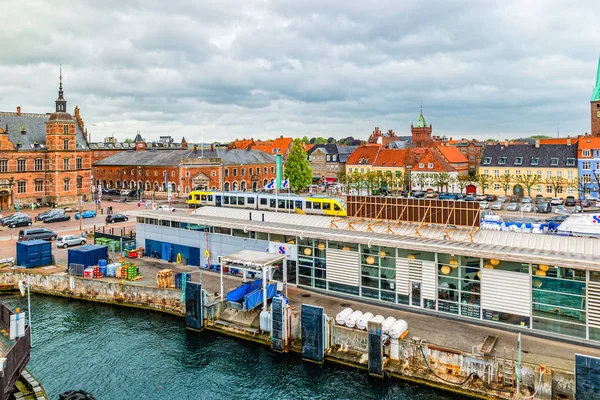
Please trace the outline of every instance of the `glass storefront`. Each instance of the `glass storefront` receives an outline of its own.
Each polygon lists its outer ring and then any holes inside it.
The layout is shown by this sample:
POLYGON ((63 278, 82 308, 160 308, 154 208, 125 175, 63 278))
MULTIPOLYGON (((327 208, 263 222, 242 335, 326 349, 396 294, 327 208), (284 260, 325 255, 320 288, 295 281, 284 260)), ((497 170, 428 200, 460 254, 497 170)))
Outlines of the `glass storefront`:
POLYGON ((362 296, 379 300, 395 303, 396 301, 395 297, 396 259, 396 249, 376 246, 361 246, 361 286, 362 296))
POLYGON ((438 271, 438 310, 444 312, 475 318, 480 318, 480 272, 481 258, 462 256, 456 256, 438 253, 438 261, 437 265, 438 271))
POLYGON ((325 270, 326 245, 325 241, 321 241, 314 239, 298 239, 297 243, 298 245, 298 284, 324 289, 326 289, 326 268, 325 270))

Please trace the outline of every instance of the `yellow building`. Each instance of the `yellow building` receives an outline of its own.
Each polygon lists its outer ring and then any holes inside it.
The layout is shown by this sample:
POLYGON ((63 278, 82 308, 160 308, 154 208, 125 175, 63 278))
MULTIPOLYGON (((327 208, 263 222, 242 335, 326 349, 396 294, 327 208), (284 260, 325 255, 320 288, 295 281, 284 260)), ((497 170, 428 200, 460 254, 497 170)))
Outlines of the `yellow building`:
MULTIPOLYGON (((577 148, 576 141, 559 144, 541 144, 537 140, 535 145, 521 144, 508 144, 501 143, 486 146, 480 164, 479 173, 490 177, 485 193, 499 195, 515 195, 520 197, 541 195, 545 197, 565 197, 569 195, 577 196, 577 187, 576 180, 578 176, 577 159, 577 148)), ((479 193, 483 192, 480 186, 479 193)))

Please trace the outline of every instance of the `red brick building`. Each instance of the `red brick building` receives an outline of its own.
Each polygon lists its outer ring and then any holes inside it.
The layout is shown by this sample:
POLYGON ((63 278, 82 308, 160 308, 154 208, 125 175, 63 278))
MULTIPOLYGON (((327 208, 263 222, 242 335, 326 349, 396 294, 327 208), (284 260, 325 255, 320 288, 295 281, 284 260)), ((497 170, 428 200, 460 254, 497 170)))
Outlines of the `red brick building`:
POLYGON ((0 207, 5 210, 17 204, 25 205, 37 202, 56 202, 62 204, 75 203, 80 195, 88 199, 90 195, 91 167, 90 151, 84 124, 77 105, 73 116, 67 112, 67 103, 63 96, 62 79, 61 75, 58 97, 55 103, 55 112, 45 114, 23 113, 20 106, 13 112, 0 112, 0 207))
POLYGON ((241 139, 236 139, 227 146, 228 149, 249 150, 259 150, 272 155, 282 154, 283 160, 286 160, 293 145, 293 138, 280 136, 281 137, 267 140, 241 139))
POLYGON ((275 156, 256 150, 246 150, 210 149, 202 150, 195 148, 191 150, 181 150, 163 151, 155 150, 118 152, 94 164, 93 168, 95 185, 100 185, 104 188, 113 188, 136 189, 141 187, 145 192, 164 192, 170 186, 173 193, 187 193, 194 189, 255 191, 261 189, 275 177, 275 156))
POLYGON ((172 136, 161 136, 159 141, 152 142, 148 142, 138 133, 133 141, 134 142, 119 142, 113 137, 106 137, 103 142, 91 142, 90 146, 92 161, 92 165, 101 160, 114 154, 121 152, 127 152, 133 150, 137 151, 150 150, 180 150, 188 148, 188 144, 185 138, 182 138, 181 143, 175 143, 171 137, 172 136))

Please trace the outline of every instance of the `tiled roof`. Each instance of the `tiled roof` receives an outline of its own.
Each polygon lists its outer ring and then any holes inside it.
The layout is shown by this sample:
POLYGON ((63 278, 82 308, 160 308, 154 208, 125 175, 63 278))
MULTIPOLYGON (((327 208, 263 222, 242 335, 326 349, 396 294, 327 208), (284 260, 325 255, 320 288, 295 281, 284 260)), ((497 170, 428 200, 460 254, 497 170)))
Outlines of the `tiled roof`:
POLYGON ((453 146, 438 146, 437 149, 442 155, 449 163, 468 163, 468 160, 462 152, 457 148, 453 146))
POLYGON ((407 149, 394 149, 383 148, 379 152, 375 161, 372 165, 379 167, 397 167, 404 166, 410 164, 410 151, 407 149))
POLYGON ((231 149, 245 149, 252 145, 255 142, 251 139, 237 139, 230 143, 228 147, 231 149))
POLYGON ((291 145, 294 140, 290 137, 287 138, 282 137, 271 140, 263 141, 257 140, 249 147, 254 150, 259 150, 269 154, 282 154, 286 152, 291 145), (278 153, 273 153, 273 149, 280 149, 278 153))
POLYGON ((319 144, 313 146, 307 153, 308 157, 319 148, 324 154, 337 155, 337 161, 344 163, 347 162, 349 156, 358 146, 348 146, 336 144, 319 144))
POLYGON ((577 140, 579 150, 584 149, 600 149, 600 138, 596 137, 582 137, 577 140))
MULTIPOLYGON (((95 164, 100 166, 104 165, 109 166, 133 166, 137 165, 144 166, 175 166, 179 165, 181 159, 189 160, 194 158, 201 159, 202 155, 201 150, 186 150, 156 151, 146 150, 144 151, 133 151, 119 152, 100 161, 95 164)), ((270 164, 275 164, 275 156, 256 150, 233 150, 219 149, 209 150, 205 149, 203 153, 204 159, 211 158, 220 158, 224 165, 270 164)))
POLYGON ((377 155, 381 148, 381 147, 376 145, 374 146, 360 146, 355 149, 350 155, 347 160, 347 164, 356 165, 360 164, 367 165, 371 165, 376 161, 377 155))
POLYGON ((542 144, 538 147, 535 145, 517 145, 511 144, 507 146, 502 144, 488 144, 485 148, 480 164, 483 167, 497 166, 536 167, 553 167, 557 168, 572 167, 576 167, 577 151, 577 143, 575 142, 570 146, 563 144, 542 144), (552 165, 552 159, 558 159, 558 164, 552 165), (572 163, 572 165, 567 165, 568 159, 572 163))
MULTIPOLYGON (((45 114, 23 113, 19 115, 15 112, 0 112, 0 125, 5 132, 8 126, 8 136, 10 141, 16 146, 17 142, 21 141, 20 151, 45 150, 46 146, 46 123, 52 114, 45 114), (37 147, 34 142, 38 143, 37 147)), ((76 122, 76 133, 77 149, 88 149, 88 145, 85 139, 82 131, 80 125, 76 122)))
POLYGON ((429 148, 418 160, 413 166, 412 171, 417 172, 456 172, 457 170, 449 163, 446 160, 439 152, 432 148, 429 148), (433 164, 433 168, 429 168, 429 164, 433 164), (420 167, 420 164, 423 164, 423 167, 420 167))

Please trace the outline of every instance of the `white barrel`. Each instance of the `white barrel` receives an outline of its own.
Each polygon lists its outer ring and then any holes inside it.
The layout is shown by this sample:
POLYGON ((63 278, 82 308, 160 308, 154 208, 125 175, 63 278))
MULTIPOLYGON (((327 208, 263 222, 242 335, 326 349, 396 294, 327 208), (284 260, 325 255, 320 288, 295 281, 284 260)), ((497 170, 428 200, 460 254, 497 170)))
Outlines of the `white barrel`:
POLYGON ((362 312, 357 310, 353 312, 347 317, 345 321, 345 325, 350 328, 354 328, 358 319, 364 314, 362 312))
POLYGON ((271 312, 267 310, 262 310, 260 313, 260 329, 264 332, 271 332, 271 312))
POLYGON ((401 337, 408 329, 408 326, 405 320, 398 320, 390 327, 389 334, 392 339, 397 339, 401 337))
POLYGON ((371 320, 371 321, 381 323, 383 323, 385 319, 386 318, 381 315, 377 315, 372 319, 371 320))
POLYGON ((352 314, 353 310, 351 308, 347 308, 337 314, 336 319, 336 323, 339 325, 344 325, 345 323, 346 318, 351 314, 352 314))
POLYGON ((364 314, 357 320, 356 324, 356 328, 362 330, 366 330, 367 328, 368 322, 374 318, 373 314, 369 312, 368 312, 364 314))
POLYGON ((389 334, 389 331, 391 327, 396 321, 397 320, 393 317, 388 317, 383 321, 382 326, 382 333, 387 334, 389 334))

